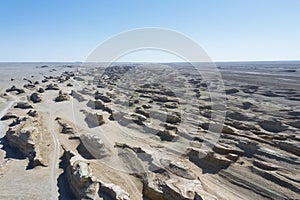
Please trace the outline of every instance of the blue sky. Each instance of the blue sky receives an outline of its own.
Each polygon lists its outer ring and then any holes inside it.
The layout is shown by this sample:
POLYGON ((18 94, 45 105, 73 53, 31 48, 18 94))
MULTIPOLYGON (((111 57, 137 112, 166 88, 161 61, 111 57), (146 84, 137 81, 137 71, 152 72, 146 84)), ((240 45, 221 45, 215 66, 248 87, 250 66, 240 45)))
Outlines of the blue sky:
MULTIPOLYGON (((171 29, 184 34, 196 41, 202 47, 214 61, 251 60, 300 60, 300 1, 296 0, 191 0, 184 1, 168 0, 131 0, 124 1, 109 0, 105 1, 95 0, 11 0, 0 0, 0 61, 83 61, 93 49, 106 39, 120 32, 136 28, 151 27, 157 27, 171 29)), ((167 60, 172 60, 172 56, 159 55, 167 60)), ((144 55, 136 55, 137 61, 144 55)), ((154 52, 153 57, 157 57, 154 52)))

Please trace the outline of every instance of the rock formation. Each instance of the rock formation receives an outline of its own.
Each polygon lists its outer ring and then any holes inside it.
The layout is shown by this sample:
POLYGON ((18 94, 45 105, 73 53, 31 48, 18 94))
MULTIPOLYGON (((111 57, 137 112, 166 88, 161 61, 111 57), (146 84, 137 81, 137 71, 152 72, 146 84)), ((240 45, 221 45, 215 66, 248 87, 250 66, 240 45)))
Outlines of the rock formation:
POLYGON ((89 127, 96 127, 101 125, 105 123, 103 116, 104 115, 101 115, 96 113, 92 114, 94 113, 86 113, 86 115, 85 120, 89 127))
POLYGON ((109 156, 109 153, 104 144, 99 137, 86 134, 84 134, 80 136, 80 142, 81 142, 78 148, 81 154, 82 155, 86 155, 82 157, 89 158, 100 159, 104 157, 109 156))
POLYGON ((60 132, 64 134, 70 134, 74 135, 74 128, 70 125, 59 118, 56 119, 58 123, 60 126, 60 132))
POLYGON ((59 90, 59 88, 57 84, 50 83, 52 84, 47 85, 45 90, 59 90))
POLYGON ((39 94, 37 93, 33 93, 32 95, 31 93, 30 99, 33 103, 37 103, 42 101, 42 100, 39 94))
POLYGON ((25 102, 19 102, 13 107, 16 108, 25 109, 29 109, 33 108, 29 103, 25 102))
POLYGON ((5 139, 6 138, 7 139, 9 146, 16 149, 29 159, 29 167, 34 167, 39 165, 43 166, 47 166, 47 159, 45 156, 45 152, 43 152, 42 140, 43 136, 42 135, 42 131, 38 119, 29 118, 28 119, 21 121, 21 123, 13 127, 9 128, 9 129, 6 133, 5 139))
POLYGON ((63 93, 60 89, 59 94, 55 99, 55 103, 56 102, 68 101, 69 99, 69 95, 67 93, 63 93))
POLYGON ((6 92, 16 92, 16 94, 21 94, 26 92, 22 89, 15 87, 17 86, 12 86, 12 87, 6 90, 6 92))
POLYGON ((94 176, 93 175, 88 163, 78 156, 75 156, 72 152, 65 150, 64 151, 63 159, 65 159, 67 163, 66 169, 65 169, 68 182, 70 189, 76 198, 77 199, 89 199, 93 200, 95 199, 99 199, 98 196, 99 184, 96 177, 94 176))

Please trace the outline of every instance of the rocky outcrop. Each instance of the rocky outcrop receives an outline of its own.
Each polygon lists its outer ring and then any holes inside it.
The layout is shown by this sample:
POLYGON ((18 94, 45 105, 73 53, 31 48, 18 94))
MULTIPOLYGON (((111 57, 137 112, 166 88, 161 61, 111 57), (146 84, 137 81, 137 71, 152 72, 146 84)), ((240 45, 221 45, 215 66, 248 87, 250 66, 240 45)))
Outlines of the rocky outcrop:
POLYGON ((99 126, 105 123, 103 116, 103 115, 96 113, 92 114, 94 113, 86 113, 86 115, 85 120, 88 125, 90 128, 99 126))
POLYGON ((300 192, 300 183, 296 181, 296 182, 290 179, 285 176, 283 176, 280 174, 276 173, 276 171, 269 170, 265 170, 258 168, 254 166, 251 166, 250 168, 252 172, 253 172, 274 183, 278 183, 276 184, 283 186, 281 187, 286 187, 286 188, 299 194, 300 192))
POLYGON ((152 97, 153 102, 154 101, 161 102, 178 102, 178 100, 174 98, 167 97, 167 96, 156 95, 152 97))
POLYGON ((239 90, 235 88, 230 88, 232 89, 226 89, 225 92, 227 95, 230 94, 234 94, 239 92, 239 90))
POLYGON ((103 93, 96 92, 95 95, 95 99, 98 100, 99 99, 105 103, 107 103, 111 102, 111 98, 107 95, 101 94, 103 93))
POLYGON ((42 101, 42 100, 39 94, 37 93, 33 93, 32 95, 31 93, 30 100, 34 103, 38 103, 42 101))
POLYGON ((222 169, 227 168, 232 162, 233 161, 229 159, 224 156, 217 154, 214 152, 210 152, 199 150, 201 149, 190 148, 189 152, 188 153, 189 160, 197 165, 201 168, 202 168, 203 172, 215 173, 222 169))
POLYGON ((37 92, 42 93, 46 92, 45 91, 41 86, 37 91, 37 92))
POLYGON ((135 112, 144 116, 148 118, 150 117, 150 113, 147 111, 146 111, 144 107, 137 107, 135 111, 135 112))
POLYGON ((64 134, 70 134, 74 135, 74 128, 70 125, 59 118, 56 119, 58 123, 60 126, 60 132, 64 134))
POLYGON ((29 118, 27 117, 18 117, 14 120, 13 121, 10 125, 9 123, 9 127, 13 127, 20 124, 22 122, 27 120, 29 118))
POLYGON ((263 147, 262 147, 258 149, 256 153, 259 155, 261 155, 271 159, 275 159, 276 160, 281 161, 292 164, 298 165, 300 164, 300 160, 298 156, 289 155, 283 152, 279 151, 275 151, 271 149, 263 147))
POLYGON ((29 103, 25 102, 18 102, 16 106, 13 107, 16 108, 25 109, 29 109, 33 108, 29 103))
POLYGON ((82 158, 80 156, 76 156, 71 152, 67 150, 64 150, 64 152, 63 159, 67 161, 66 169, 65 169, 69 187, 71 191, 77 199, 91 199, 89 200, 99 199, 98 193, 99 189, 99 182, 98 182, 96 177, 94 176, 93 175, 88 163, 82 158))
POLYGON ((12 86, 12 87, 6 90, 6 92, 16 92, 16 94, 21 94, 26 92, 22 89, 15 87, 17 86, 12 86))
POLYGON ((112 113, 112 110, 108 107, 104 105, 105 104, 98 100, 92 101, 94 100, 89 100, 87 104, 87 106, 96 110, 102 110, 109 113, 112 113))
POLYGON ((73 153, 63 147, 64 151, 63 160, 67 162, 65 170, 69 187, 74 196, 78 199, 82 199, 99 200, 104 196, 110 199, 117 200, 130 200, 130 195, 119 186, 112 183, 108 183, 98 179, 93 174, 92 170, 89 165, 89 164, 83 157, 77 156, 73 153))
MULTIPOLYGON (((181 117, 179 113, 175 112, 169 113, 160 111, 152 110, 154 111, 150 111, 149 116, 152 118, 157 119, 163 122, 166 122, 172 124, 176 124, 180 122, 181 122, 181 117)), ((143 114, 140 111, 138 112, 141 114, 143 114)), ((137 113, 137 110, 136 111, 137 113)))
POLYGON ((9 112, 10 113, 5 114, 1 119, 1 121, 9 120, 10 119, 14 119, 18 118, 18 116, 14 114, 9 112))
POLYGON ((224 155, 232 153, 231 154, 243 155, 244 153, 244 151, 236 147, 226 144, 215 144, 213 148, 213 150, 217 153, 224 155))
POLYGON ((162 139, 160 140, 167 141, 173 141, 177 139, 178 137, 177 133, 178 131, 176 127, 166 127, 165 129, 158 132, 157 135, 162 139))
POLYGON ((80 142, 81 142, 78 148, 81 155, 86 158, 100 159, 105 157, 109 155, 109 153, 108 149, 106 149, 104 144, 99 137, 91 135, 85 134, 84 134, 80 136, 80 142))
POLYGON ((22 120, 19 124, 13 127, 9 128, 9 129, 6 133, 5 139, 6 138, 7 139, 9 146, 18 150, 25 156, 28 157, 29 161, 29 168, 34 167, 39 165, 43 166, 47 166, 47 159, 45 158, 45 154, 42 149, 43 149, 42 144, 42 131, 40 127, 39 121, 37 119, 29 118, 25 119, 27 120, 22 120))
POLYGON ((279 191, 273 190, 267 184, 265 185, 262 184, 257 182, 254 182, 246 176, 239 172, 227 170, 223 170, 218 174, 222 177, 228 181, 241 187, 245 188, 254 192, 260 195, 269 199, 280 199, 284 200, 285 199, 289 199, 283 194, 279 193, 279 191))
POLYGON ((235 133, 233 129, 232 129, 228 126, 217 123, 202 123, 198 125, 203 129, 206 130, 214 131, 217 130, 217 131, 222 130, 222 133, 229 134, 233 134, 235 133))
POLYGON ((256 127, 256 126, 249 123, 242 122, 236 121, 232 121, 234 122, 226 122, 226 124, 231 126, 237 129, 242 130, 255 131, 259 131, 260 129, 256 127))
POLYGON ((52 84, 47 85, 45 90, 59 90, 59 88, 57 84, 50 83, 52 84))
MULTIPOLYGON (((212 196, 206 193, 203 189, 200 181, 198 180, 196 175, 187 164, 187 160, 174 160, 160 159, 161 166, 159 166, 154 162, 153 156, 140 147, 133 147, 123 143, 123 144, 116 143, 115 147, 117 147, 127 151, 122 153, 128 152, 127 153, 131 152, 134 154, 130 154, 131 167, 139 172, 132 173, 143 182, 143 195, 146 199, 153 200, 166 200, 170 199, 187 200, 199 200, 203 198, 212 199, 217 199, 212 196), (142 163, 148 165, 149 172, 144 173, 144 167, 139 171, 137 167, 142 163)), ((125 156, 127 162, 128 160, 128 156, 125 156)))
POLYGON ((37 111, 35 110, 30 110, 27 112, 27 116, 28 115, 32 117, 37 117, 38 115, 37 111))
POLYGON ((130 116, 134 122, 140 125, 144 125, 144 122, 148 121, 146 120, 148 119, 144 116, 139 114, 134 113, 130 115, 130 116))
POLYGON ((114 200, 130 200, 130 195, 124 190, 119 186, 112 183, 106 183, 100 180, 99 179, 100 189, 100 194, 102 193, 114 200))
POLYGON ((30 90, 35 89, 35 84, 29 83, 27 85, 26 83, 23 87, 30 90))
POLYGON ((271 163, 266 162, 259 160, 254 160, 253 163, 253 165, 260 168, 264 170, 268 170, 270 171, 277 170, 279 167, 271 163))
POLYGON ((55 102, 57 102, 68 101, 70 97, 69 96, 67 93, 62 93, 64 92, 60 91, 58 96, 55 98, 55 102))
POLYGON ((196 179, 191 181, 187 179, 177 177, 172 175, 165 171, 164 173, 147 173, 146 177, 142 177, 143 187, 143 196, 151 200, 167 200, 171 199, 182 200, 197 200, 208 199, 217 200, 214 196, 207 194, 203 189, 200 181, 196 179))
POLYGON ((164 159, 162 159, 160 160, 161 164, 165 167, 165 169, 178 176, 183 178, 191 180, 195 180, 196 179, 196 175, 195 174, 191 172, 190 168, 182 161, 172 161, 164 159))

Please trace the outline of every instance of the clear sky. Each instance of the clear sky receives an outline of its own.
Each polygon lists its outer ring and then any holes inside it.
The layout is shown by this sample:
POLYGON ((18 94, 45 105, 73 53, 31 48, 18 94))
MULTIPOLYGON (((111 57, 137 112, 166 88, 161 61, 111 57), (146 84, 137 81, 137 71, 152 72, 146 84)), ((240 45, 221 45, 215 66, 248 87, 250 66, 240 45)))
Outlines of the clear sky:
POLYGON ((105 1, 95 0, 0 0, 0 61, 83 61, 90 52, 102 42, 111 36, 120 32, 136 28, 151 27, 157 27, 166 28, 181 32, 194 40, 205 49, 208 54, 214 61, 251 60, 300 60, 300 0, 294 0, 180 0, 109 0, 105 1))

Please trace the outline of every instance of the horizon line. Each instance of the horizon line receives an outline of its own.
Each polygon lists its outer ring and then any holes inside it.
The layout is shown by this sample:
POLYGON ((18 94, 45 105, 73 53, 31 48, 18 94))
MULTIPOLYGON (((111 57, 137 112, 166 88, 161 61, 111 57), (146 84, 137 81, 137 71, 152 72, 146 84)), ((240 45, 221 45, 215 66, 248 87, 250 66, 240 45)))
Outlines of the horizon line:
MULTIPOLYGON (((211 60, 211 62, 216 63, 224 63, 243 62, 284 62, 300 62, 300 58, 299 60, 215 60, 211 60)), ((0 61, 0 63, 86 63, 83 61, 0 61)), ((117 62, 112 62, 115 63, 190 63, 187 61, 115 61, 117 62)), ((96 61, 94 62, 86 62, 89 63, 108 63, 111 61, 96 61)), ((200 63, 204 61, 196 61, 200 63)), ((194 63, 196 63, 195 61, 194 63)))

